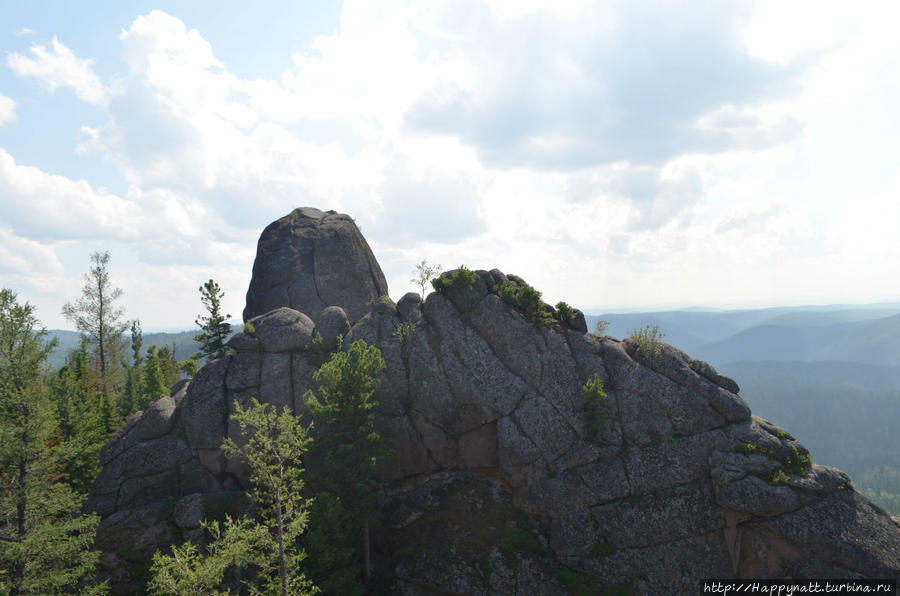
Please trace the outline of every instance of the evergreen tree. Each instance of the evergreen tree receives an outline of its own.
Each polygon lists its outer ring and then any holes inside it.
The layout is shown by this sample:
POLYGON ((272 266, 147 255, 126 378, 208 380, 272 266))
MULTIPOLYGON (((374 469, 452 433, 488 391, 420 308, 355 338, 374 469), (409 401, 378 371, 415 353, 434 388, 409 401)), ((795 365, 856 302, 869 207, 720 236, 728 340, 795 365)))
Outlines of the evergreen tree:
POLYGON ((199 288, 202 302, 208 312, 208 316, 199 315, 195 322, 201 329, 201 333, 195 336, 194 340, 202 344, 200 350, 209 360, 221 358, 228 354, 228 348, 226 342, 231 332, 231 325, 225 321, 231 316, 230 314, 222 315, 221 299, 225 294, 214 280, 211 279, 199 288))
POLYGON ((133 358, 132 367, 139 370, 142 362, 141 350, 143 341, 142 336, 142 331, 139 318, 131 322, 131 347, 133 358))
POLYGON ((380 385, 377 375, 385 366, 380 350, 357 340, 346 352, 338 351, 313 374, 318 387, 318 395, 308 390, 304 398, 313 418, 317 434, 310 451, 312 483, 317 495, 317 504, 313 513, 308 543, 311 562, 310 573, 316 584, 334 594, 361 594, 362 587, 356 579, 357 573, 350 556, 356 549, 347 547, 356 542, 363 562, 364 578, 368 580, 371 570, 369 552, 369 527, 378 521, 378 512, 374 471, 390 452, 385 440, 375 430, 374 422, 375 394, 380 385))
POLYGON ((77 330, 86 335, 89 341, 96 349, 101 391, 105 396, 115 399, 122 372, 119 365, 125 348, 122 337, 127 324, 120 320, 124 310, 115 306, 115 302, 121 297, 122 289, 112 287, 109 277, 108 265, 110 256, 108 252, 95 252, 90 255, 92 265, 85 279, 81 297, 73 303, 66 303, 62 310, 63 315, 75 324, 77 330))
POLYGON ((229 438, 221 446, 229 457, 240 457, 250 468, 251 498, 259 512, 259 521, 243 518, 237 521, 226 519, 224 526, 216 522, 203 524, 212 537, 203 553, 190 543, 174 547, 171 555, 154 554, 150 589, 157 594, 228 594, 222 587, 228 572, 249 568, 255 581, 248 581, 252 593, 289 595, 313 594, 318 592, 305 577, 302 567, 306 555, 300 546, 299 538, 306 528, 308 519, 308 503, 304 495, 302 457, 309 443, 307 433, 299 419, 285 408, 280 414, 273 408, 254 399, 250 408, 244 409, 237 403, 231 420, 239 429, 241 445, 229 438))
POLYGON ((80 515, 81 498, 67 485, 59 482, 59 467, 51 438, 56 428, 54 405, 43 382, 42 368, 54 344, 45 340, 46 330, 34 331, 37 322, 30 304, 18 304, 15 293, 5 288, 0 291, 0 540, 3 544, 0 555, 0 592, 11 594, 100 594, 106 586, 90 583, 100 553, 91 551, 98 515, 80 515))
POLYGON ((125 385, 122 395, 118 403, 119 407, 119 414, 122 420, 127 420, 128 417, 138 409, 138 404, 141 403, 141 372, 138 368, 125 364, 125 370, 126 374, 125 385))
POLYGON ((157 358, 162 376, 163 382, 167 388, 171 386, 181 379, 181 372, 179 363, 175 356, 175 352, 176 348, 174 342, 171 347, 167 346, 160 348, 157 354, 157 358))
POLYGON ((141 402, 142 376, 142 366, 143 359, 141 354, 142 342, 142 331, 139 318, 131 322, 131 339, 132 361, 131 365, 123 362, 126 375, 124 391, 119 401, 119 414, 122 420, 126 419, 133 413, 138 410, 138 406, 141 402))
POLYGON ((140 410, 146 410, 150 403, 160 398, 168 395, 169 391, 165 383, 155 345, 151 345, 148 349, 143 370, 144 375, 140 401, 138 405, 140 410))
POLYGON ((56 407, 59 430, 59 444, 57 450, 61 464, 69 483, 76 492, 87 493, 100 470, 98 455, 102 446, 110 436, 109 421, 105 415, 104 396, 100 393, 95 372, 89 365, 86 342, 83 338, 80 348, 70 353, 66 363, 49 381, 51 395, 56 407))

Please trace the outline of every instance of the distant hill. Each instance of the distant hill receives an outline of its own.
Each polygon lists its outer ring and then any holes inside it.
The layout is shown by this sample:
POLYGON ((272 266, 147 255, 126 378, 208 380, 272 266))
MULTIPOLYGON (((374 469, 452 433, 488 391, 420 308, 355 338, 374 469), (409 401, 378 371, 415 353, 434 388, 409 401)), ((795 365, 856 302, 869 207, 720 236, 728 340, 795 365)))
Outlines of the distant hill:
POLYGON ((856 488, 896 515, 900 515, 900 433, 897 429, 900 418, 900 367, 878 366, 849 362, 736 362, 719 367, 720 372, 735 379, 741 387, 741 393, 755 414, 776 422, 794 434, 812 453, 816 462, 841 468, 850 475, 856 488))
POLYGON ((610 322, 608 334, 619 339, 648 324, 657 324, 665 335, 664 340, 695 357, 706 360, 737 381, 753 412, 786 428, 809 448, 818 462, 839 467, 851 475, 857 488, 894 514, 900 516, 900 412, 900 305, 885 305, 783 308, 731 311, 706 311, 698 310, 594 315, 585 316, 590 330, 599 318, 610 322))
MULTIPOLYGON (((178 332, 143 333, 142 353, 146 354, 147 348, 152 345, 159 347, 175 345, 175 356, 180 360, 185 359, 200 349, 200 344, 192 340, 199 330, 189 330, 178 332)), ((51 368, 55 370, 64 365, 68 354, 72 349, 77 349, 80 344, 80 333, 66 330, 48 330, 49 336, 57 338, 58 344, 48 359, 51 368)), ((126 335, 126 340, 129 344, 128 354, 130 359, 130 335, 126 335)))
POLYGON ((850 307, 842 306, 827 310, 825 306, 810 310, 779 308, 750 311, 676 311, 616 314, 589 315, 585 318, 591 330, 599 319, 609 321, 608 335, 619 338, 627 337, 633 330, 648 324, 657 324, 665 335, 664 340, 697 357, 716 365, 739 361, 849 361, 890 366, 900 362, 900 306, 850 307))

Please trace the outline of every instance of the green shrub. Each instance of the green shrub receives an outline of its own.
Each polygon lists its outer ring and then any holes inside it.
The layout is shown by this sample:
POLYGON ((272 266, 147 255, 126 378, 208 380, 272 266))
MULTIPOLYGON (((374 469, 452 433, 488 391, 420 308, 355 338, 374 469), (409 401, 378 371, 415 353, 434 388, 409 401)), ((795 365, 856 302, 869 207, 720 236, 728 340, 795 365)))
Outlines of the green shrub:
POLYGON ((781 469, 776 469, 772 475, 770 480, 772 484, 778 485, 787 483, 790 477, 781 469))
POLYGON ((656 359, 661 353, 661 346, 659 342, 666 334, 661 332, 658 325, 652 325, 648 324, 641 328, 630 332, 630 338, 633 340, 641 354, 646 356, 652 361, 656 359))
POLYGON ((586 574, 567 568, 562 568, 558 574, 558 578, 565 586, 568 592, 576 596, 593 596, 598 594, 597 586, 593 579, 586 574))
POLYGON ((330 359, 333 353, 339 349, 343 342, 343 338, 340 334, 332 342, 326 342, 318 331, 306 347, 305 351, 308 361, 315 366, 319 367, 330 359))
POLYGON ((256 332, 254 325, 249 321, 248 321, 243 324, 244 333, 245 331, 247 334, 254 335, 256 332))
POLYGON ((404 346, 408 343, 416 326, 416 322, 410 321, 399 323, 391 335, 395 338, 404 346))
POLYGON ((553 319, 552 310, 541 299, 542 293, 523 281, 516 286, 508 282, 504 282, 503 286, 498 289, 498 295, 503 301, 517 309, 529 320, 535 323, 551 323, 553 319))
POLYGON ((610 324, 609 321, 603 320, 598 320, 595 325, 594 334, 601 337, 606 337, 608 329, 610 324))
POLYGON ((583 388, 583 393, 582 402, 584 410, 585 420, 585 427, 589 436, 595 439, 597 439, 605 424, 606 420, 605 412, 603 408, 607 395, 604 389, 602 381, 596 372, 586 383, 583 388))
POLYGON ((458 292, 467 292, 473 288, 475 281, 474 272, 462 265, 451 274, 446 272, 430 280, 435 291, 442 292, 446 289, 452 289, 458 292))
POLYGON ((574 315, 574 309, 564 301, 560 301, 555 306, 557 313, 557 319, 560 321, 565 322, 571 319, 574 315))
POLYGON ((748 456, 753 454, 757 451, 757 447, 754 443, 748 442, 739 442, 735 444, 734 449, 737 452, 748 456))
POLYGON ((792 445, 792 455, 788 457, 784 463, 784 467, 787 473, 801 475, 806 473, 813 464, 810 454, 800 454, 796 445, 792 445))

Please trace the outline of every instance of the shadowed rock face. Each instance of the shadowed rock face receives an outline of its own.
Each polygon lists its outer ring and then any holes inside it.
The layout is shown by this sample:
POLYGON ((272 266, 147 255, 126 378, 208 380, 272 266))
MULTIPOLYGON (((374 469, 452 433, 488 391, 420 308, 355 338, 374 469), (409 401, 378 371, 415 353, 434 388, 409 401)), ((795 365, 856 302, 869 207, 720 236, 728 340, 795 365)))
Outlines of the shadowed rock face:
POLYGON ((548 594, 630 587, 637 594, 695 594, 702 579, 733 577, 894 577, 900 574, 900 529, 890 517, 853 490, 848 477, 838 470, 808 463, 808 451, 784 430, 751 414, 735 382, 665 343, 654 354, 634 342, 587 334, 578 315, 566 324, 535 324, 501 299, 494 287, 521 279, 496 271, 476 271, 472 289, 406 295, 396 304, 382 296, 351 317, 347 298, 323 312, 321 287, 337 286, 333 276, 357 272, 343 287, 369 284, 377 265, 330 271, 317 266, 311 283, 308 269, 285 265, 307 249, 314 219, 338 221, 347 239, 359 235, 349 218, 302 208, 264 231, 247 301, 253 327, 231 339, 234 355, 206 365, 186 388, 132 418, 101 452, 103 467, 90 502, 103 518, 97 541, 108 554, 125 549, 145 556, 180 535, 192 537, 204 512, 239 508, 247 471, 217 449, 223 438, 234 434, 226 413, 253 397, 305 413, 302 394, 314 384, 305 346, 318 330, 326 339, 342 333, 346 344, 361 339, 381 349, 387 365, 378 396, 377 426, 392 440, 397 456, 380 470, 385 524, 373 551, 377 574, 397 594, 446 593, 548 594), (318 296, 277 303, 271 292, 263 314, 250 307, 250 296, 263 286, 255 272, 284 271, 281 288, 320 287, 318 296), (597 429, 585 423, 584 384, 596 375, 607 389, 597 429), (272 227, 301 231, 276 237, 272 227), (178 515, 162 515, 167 498, 178 515))
POLYGON ((301 311, 317 322, 320 311, 329 306, 341 306, 352 324, 366 314, 376 299, 387 294, 387 285, 384 276, 367 243, 350 217, 333 211, 323 212, 314 208, 305 207, 297 209, 266 227, 259 240, 252 278, 247 294, 243 317, 245 321, 279 307, 288 307, 301 311))

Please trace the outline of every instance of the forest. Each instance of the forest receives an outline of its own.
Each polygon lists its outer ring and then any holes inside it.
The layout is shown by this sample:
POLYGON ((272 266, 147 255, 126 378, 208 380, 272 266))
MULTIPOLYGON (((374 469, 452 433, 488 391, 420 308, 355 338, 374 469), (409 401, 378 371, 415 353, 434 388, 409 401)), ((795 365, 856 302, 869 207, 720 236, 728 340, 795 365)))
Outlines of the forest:
MULTIPOLYGON (((213 279, 199 287, 204 314, 197 316, 199 351, 178 362, 174 346, 143 346, 139 320, 127 320, 117 302, 122 293, 109 278, 109 253, 93 253, 80 298, 64 305, 63 313, 81 333, 81 340, 58 369, 47 365, 56 343, 41 326, 33 307, 8 288, 0 290, 0 586, 0 594, 106 594, 111 580, 103 574, 94 542, 99 515, 84 511, 84 502, 100 470, 98 454, 105 443, 121 425, 152 402, 170 394, 170 387, 193 376, 202 363, 226 356, 231 329, 220 303, 224 294, 213 279)), ((314 376, 319 388, 303 396, 317 428, 316 439, 292 412, 255 401, 245 409, 237 404, 230 418, 240 429, 239 443, 227 438, 221 447, 229 456, 242 459, 250 469, 250 514, 234 517, 224 515, 203 521, 202 548, 189 540, 173 545, 170 552, 157 552, 147 575, 147 594, 361 594, 368 575, 368 529, 377 519, 373 472, 391 450, 374 429, 376 375, 385 366, 379 350, 358 340, 344 352, 339 341, 321 347, 323 362, 314 376), (314 473, 307 474, 302 461, 307 452, 319 461, 314 473), (306 482, 315 488, 316 500, 306 497, 306 482)))

